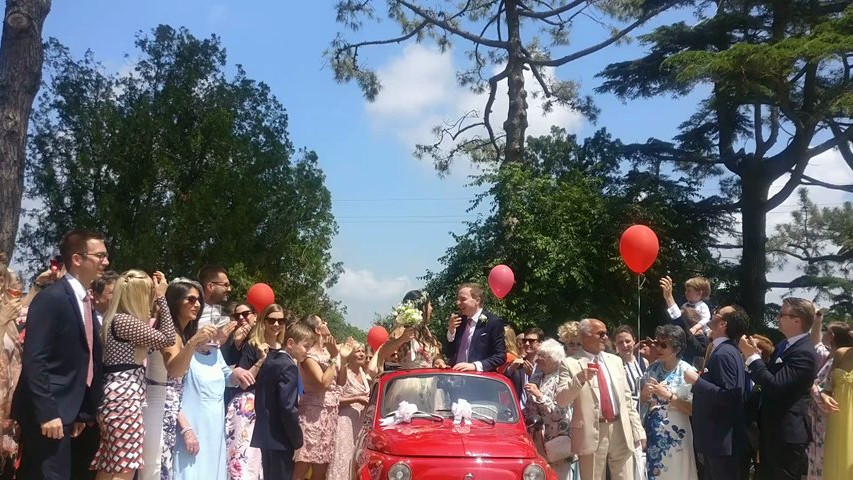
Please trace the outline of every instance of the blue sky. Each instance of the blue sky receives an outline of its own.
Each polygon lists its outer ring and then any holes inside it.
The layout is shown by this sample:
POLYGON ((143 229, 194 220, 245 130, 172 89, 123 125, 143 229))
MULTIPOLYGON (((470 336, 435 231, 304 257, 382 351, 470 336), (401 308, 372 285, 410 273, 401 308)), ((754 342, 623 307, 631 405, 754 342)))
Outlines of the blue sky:
MULTIPOLYGON (((333 244, 333 257, 345 264, 346 272, 330 294, 348 306, 350 323, 366 328, 376 312, 386 313, 406 290, 422 285, 417 277, 440 268, 438 259, 453 242, 448 232, 464 232, 463 221, 473 216, 465 211, 476 191, 465 186, 470 166, 457 164, 448 178, 439 179, 428 162, 412 157, 414 142, 430 140, 430 129, 437 120, 450 120, 465 107, 481 105, 481 99, 454 86, 454 68, 463 64, 461 50, 442 55, 430 46, 393 45, 364 50, 361 57, 378 69, 385 88, 375 104, 368 104, 355 84, 337 85, 321 54, 338 31, 332 1, 246 1, 152 0, 136 2, 79 0, 54 2, 43 35, 56 37, 77 56, 90 48, 109 72, 129 71, 134 54, 134 35, 160 24, 186 27, 199 38, 217 33, 227 51, 229 65, 242 64, 250 78, 266 82, 288 111, 293 145, 317 151, 333 200, 333 211, 341 229, 333 244)), ((602 112, 597 125, 592 125, 573 112, 558 111, 546 119, 531 101, 531 134, 545 133, 553 123, 585 136, 603 125, 624 141, 642 141, 652 136, 670 138, 678 124, 693 110, 696 98, 634 101, 627 105, 610 96, 595 98, 602 112)), ((635 57, 640 51, 636 44, 610 48, 555 72, 559 78, 578 81, 586 94, 600 82, 592 77, 607 63, 635 57)), ((578 47, 594 42, 601 33, 595 26, 583 25, 573 35, 578 47)), ((391 26, 386 20, 381 27, 361 32, 361 39, 381 37, 391 26)), ((839 159, 827 154, 823 168, 830 172, 839 159)), ((831 192, 817 199, 829 204, 841 200, 831 192)), ((674 19, 668 15, 655 23, 674 19)))

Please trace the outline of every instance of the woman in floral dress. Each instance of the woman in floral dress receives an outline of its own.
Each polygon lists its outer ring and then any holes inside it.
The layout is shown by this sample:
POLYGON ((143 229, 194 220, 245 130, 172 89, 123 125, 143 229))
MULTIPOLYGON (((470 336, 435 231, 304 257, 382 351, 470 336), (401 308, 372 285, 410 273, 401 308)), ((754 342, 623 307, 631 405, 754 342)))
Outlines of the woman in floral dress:
POLYGON ((339 411, 334 458, 329 471, 328 478, 332 480, 350 480, 350 464, 355 448, 355 441, 361 426, 361 415, 368 401, 370 389, 369 379, 362 369, 366 360, 364 344, 355 344, 347 365, 347 382, 340 391, 339 411))
POLYGON ((692 397, 689 384, 684 381, 684 371, 696 371, 691 365, 681 360, 680 356, 686 345, 686 337, 682 328, 672 325, 663 325, 656 328, 656 348, 659 359, 650 365, 641 380, 640 400, 644 426, 647 434, 647 474, 649 480, 697 480, 697 473, 693 445, 693 435, 690 417, 692 410, 692 397))
POLYGON ((567 450, 569 443, 560 444, 557 437, 570 437, 570 420, 568 408, 560 408, 556 403, 556 396, 559 379, 559 367, 565 356, 564 348, 557 340, 549 339, 542 342, 536 357, 536 369, 543 374, 538 385, 530 382, 524 386, 528 400, 525 405, 525 418, 531 418, 538 415, 543 419, 542 433, 544 445, 550 447, 552 451, 548 453, 554 457, 549 463, 556 473, 559 480, 577 480, 579 475, 575 456, 567 450), (560 448, 567 449, 561 453, 560 448))
POLYGON ((348 371, 344 368, 338 368, 339 362, 338 348, 326 322, 317 315, 310 315, 300 321, 316 333, 317 341, 308 354, 306 359, 300 364, 300 377, 303 384, 304 392, 299 404, 299 421, 303 434, 303 446, 294 454, 294 478, 304 479, 310 468, 312 479, 325 479, 329 464, 334 457, 335 435, 337 428, 339 397, 337 386, 345 384, 348 371))

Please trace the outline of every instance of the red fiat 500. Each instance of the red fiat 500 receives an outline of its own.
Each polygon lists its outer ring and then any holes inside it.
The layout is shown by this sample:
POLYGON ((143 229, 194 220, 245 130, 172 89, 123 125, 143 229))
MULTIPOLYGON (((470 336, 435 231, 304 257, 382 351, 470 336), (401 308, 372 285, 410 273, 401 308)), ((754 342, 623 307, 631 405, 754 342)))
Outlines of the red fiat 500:
POLYGON ((514 390, 506 377, 492 373, 467 373, 444 370, 427 369, 395 371, 383 374, 374 386, 357 442, 353 463, 353 478, 359 480, 556 480, 556 475, 537 451, 525 427, 514 390))

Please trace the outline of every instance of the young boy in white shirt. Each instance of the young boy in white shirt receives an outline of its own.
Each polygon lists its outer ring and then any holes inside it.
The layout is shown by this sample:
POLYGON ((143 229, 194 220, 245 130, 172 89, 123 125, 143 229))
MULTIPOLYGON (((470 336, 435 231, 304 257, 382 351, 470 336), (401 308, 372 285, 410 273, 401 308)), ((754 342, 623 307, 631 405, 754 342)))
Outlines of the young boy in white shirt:
POLYGON ((701 332, 707 335, 711 329, 707 326, 711 318, 711 313, 706 301, 710 299, 711 287, 709 280, 707 278, 699 276, 688 279, 685 283, 685 297, 687 301, 680 307, 677 306, 671 293, 672 280, 668 276, 661 280, 662 285, 666 280, 670 284, 668 296, 667 289, 664 289, 664 298, 667 303, 667 311, 671 319, 678 319, 681 315, 681 308, 688 307, 695 309, 699 316, 699 322, 690 328, 690 333, 695 335, 701 332))

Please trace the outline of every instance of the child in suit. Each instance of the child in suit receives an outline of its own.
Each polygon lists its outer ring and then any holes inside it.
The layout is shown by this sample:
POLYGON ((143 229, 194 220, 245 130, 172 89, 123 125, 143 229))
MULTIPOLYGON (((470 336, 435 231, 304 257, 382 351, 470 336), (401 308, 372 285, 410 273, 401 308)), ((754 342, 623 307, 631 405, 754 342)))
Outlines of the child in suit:
POLYGON ((261 450, 261 461, 264 478, 273 479, 291 479, 294 466, 293 455, 303 444, 303 437, 298 418, 298 394, 299 372, 297 365, 303 361, 315 341, 314 331, 304 325, 296 323, 286 329, 283 349, 277 350, 270 350, 258 375, 256 382, 256 397, 255 401, 256 421, 251 446, 261 450))

